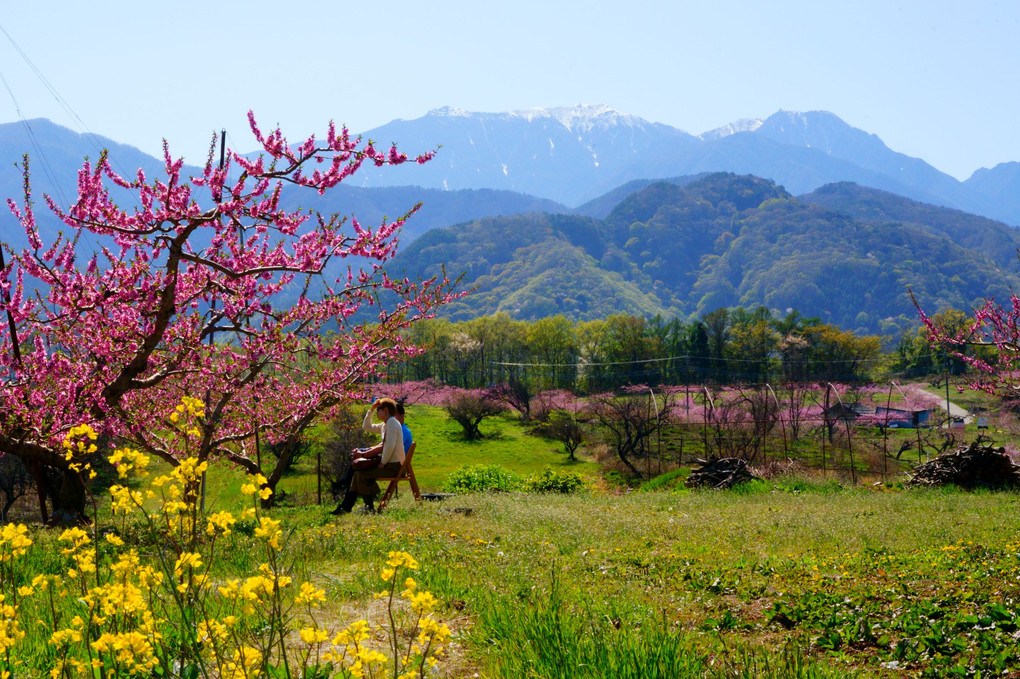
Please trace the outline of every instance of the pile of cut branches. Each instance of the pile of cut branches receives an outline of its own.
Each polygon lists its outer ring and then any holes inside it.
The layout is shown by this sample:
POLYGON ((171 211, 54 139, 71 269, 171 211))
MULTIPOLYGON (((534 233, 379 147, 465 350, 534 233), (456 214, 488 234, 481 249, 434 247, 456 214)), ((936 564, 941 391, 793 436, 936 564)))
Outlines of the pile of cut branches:
POLYGON ((966 489, 979 488, 1020 488, 1020 466, 1015 465, 1002 447, 994 447, 987 437, 980 437, 975 441, 951 453, 944 455, 918 466, 906 485, 913 486, 933 486, 956 485, 966 489))
POLYGON ((707 487, 719 489, 730 488, 740 483, 758 479, 750 470, 744 459, 735 458, 711 458, 707 460, 696 460, 702 467, 692 470, 685 482, 686 488, 700 488, 707 487))

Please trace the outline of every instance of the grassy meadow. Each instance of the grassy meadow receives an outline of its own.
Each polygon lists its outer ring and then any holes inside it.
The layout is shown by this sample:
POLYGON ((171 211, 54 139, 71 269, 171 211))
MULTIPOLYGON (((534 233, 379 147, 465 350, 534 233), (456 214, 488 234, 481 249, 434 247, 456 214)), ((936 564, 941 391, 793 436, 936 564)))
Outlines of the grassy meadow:
MULTIPOLYGON (((680 484, 650 483, 634 491, 600 482, 600 466, 589 458, 570 464, 554 442, 533 437, 511 418, 483 422, 484 441, 465 442, 438 408, 409 408, 408 422, 419 444, 414 470, 424 491, 439 490, 448 474, 466 464, 498 464, 523 477, 549 468, 579 472, 593 481, 588 489, 572 494, 518 492, 463 494, 438 502, 415 503, 406 487, 383 514, 334 517, 315 503, 315 454, 306 455, 280 485, 288 499, 267 514, 285 527, 279 556, 284 572, 322 588, 326 595, 318 620, 342 626, 360 618, 378 622, 386 617, 377 597, 378 575, 392 551, 408 552, 418 560, 417 584, 437 597, 436 614, 454 632, 447 656, 435 667, 438 677, 971 677, 1016 676, 1020 662, 1020 494, 906 489, 892 479, 849 488, 833 478, 805 475, 754 482, 730 491, 688 491, 680 484)), ((250 572, 261 543, 253 521, 241 522, 219 544, 211 576, 218 582, 250 572)), ((216 463, 208 470, 207 511, 240 510, 244 475, 216 463)), ((21 566, 21 580, 63 568, 56 531, 31 530, 36 545, 21 566)), ((45 675, 46 638, 29 632, 21 676, 45 675)), ((145 554, 154 550, 150 534, 130 522, 118 531, 127 546, 145 554)))

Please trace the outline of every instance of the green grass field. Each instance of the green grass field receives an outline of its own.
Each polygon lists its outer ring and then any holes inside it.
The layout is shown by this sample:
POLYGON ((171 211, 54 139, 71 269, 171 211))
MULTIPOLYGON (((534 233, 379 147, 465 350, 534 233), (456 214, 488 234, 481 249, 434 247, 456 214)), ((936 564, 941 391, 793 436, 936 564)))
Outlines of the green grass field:
MULTIPOLYGON (((315 486, 313 454, 281 485, 293 499, 270 513, 286 527, 281 560, 296 579, 313 581, 327 592, 322 619, 342 625, 361 616, 379 622, 383 613, 372 596, 389 551, 406 550, 421 562, 415 579, 438 598, 438 614, 456 633, 449 657, 438 666, 438 677, 972 677, 1015 676, 1020 664, 1020 494, 908 489, 892 483, 847 488, 833 478, 803 477, 754 482, 728 491, 691 491, 674 482, 650 483, 640 492, 587 490, 571 495, 514 492, 458 495, 441 502, 415 503, 406 489, 384 514, 333 517, 311 502, 315 486)), ((483 423, 484 441, 465 443, 439 409, 413 408, 408 417, 421 451, 415 466, 424 489, 438 489, 449 472, 471 463, 499 464, 523 476, 551 466, 597 477, 599 468, 589 459, 569 466, 554 442, 530 436, 512 418, 483 423)), ((250 572, 259 539, 241 525, 220 548, 214 575, 218 580, 250 572)), ((208 510, 239 509, 242 474, 217 463, 208 473, 208 510)), ((19 577, 62 569, 54 532, 34 530, 38 548, 19 577)), ((126 530, 127 548, 152 551, 144 531, 126 530)), ((36 638, 34 649, 45 649, 45 639, 36 638)))
MULTIPOLYGON (((522 477, 542 472, 546 467, 573 471, 594 479, 599 475, 600 467, 587 459, 570 462, 558 442, 530 434, 513 416, 491 418, 480 425, 485 438, 478 441, 465 441, 458 425, 447 417, 443 408, 428 406, 408 406, 407 421, 417 444, 413 463, 416 478, 423 493, 438 491, 451 473, 467 465, 499 465, 522 477)), ((280 486, 284 491, 295 496, 294 502, 300 504, 312 503, 317 497, 316 458, 314 449, 299 460, 292 471, 285 476, 280 486)), ((243 482, 243 474, 239 471, 226 470, 222 477, 229 480, 209 489, 211 496, 233 497, 243 482)), ((323 489, 324 502, 328 502, 328 488, 323 489)))

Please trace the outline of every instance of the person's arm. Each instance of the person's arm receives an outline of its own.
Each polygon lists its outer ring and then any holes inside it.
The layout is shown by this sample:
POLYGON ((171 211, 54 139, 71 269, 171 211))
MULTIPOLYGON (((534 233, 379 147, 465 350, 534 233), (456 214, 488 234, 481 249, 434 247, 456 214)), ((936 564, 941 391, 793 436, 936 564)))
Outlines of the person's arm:
POLYGON ((367 433, 373 433, 381 435, 384 430, 384 423, 378 423, 371 421, 375 412, 375 408, 370 406, 370 407, 366 413, 362 426, 362 430, 367 433))
POLYGON ((367 458, 379 455, 382 451, 383 445, 380 443, 369 448, 361 449, 355 449, 352 453, 352 458, 356 459, 359 458, 367 458))

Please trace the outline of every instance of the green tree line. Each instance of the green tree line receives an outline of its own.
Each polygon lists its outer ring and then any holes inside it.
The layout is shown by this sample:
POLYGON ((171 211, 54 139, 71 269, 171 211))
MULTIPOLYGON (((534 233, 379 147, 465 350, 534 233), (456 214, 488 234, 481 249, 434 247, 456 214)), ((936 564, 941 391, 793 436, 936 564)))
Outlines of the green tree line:
POLYGON ((407 333, 408 340, 427 348, 423 353, 391 369, 391 379, 409 381, 433 379, 464 388, 477 388, 518 380, 535 390, 566 389, 582 394, 614 389, 627 384, 729 384, 775 382, 867 381, 880 364, 919 371, 937 365, 921 336, 909 332, 893 355, 883 355, 881 337, 860 335, 793 311, 779 317, 766 308, 719 308, 695 319, 651 317, 617 314, 591 321, 573 321, 560 314, 531 321, 516 320, 503 312, 462 321, 437 318, 417 323, 407 333))

